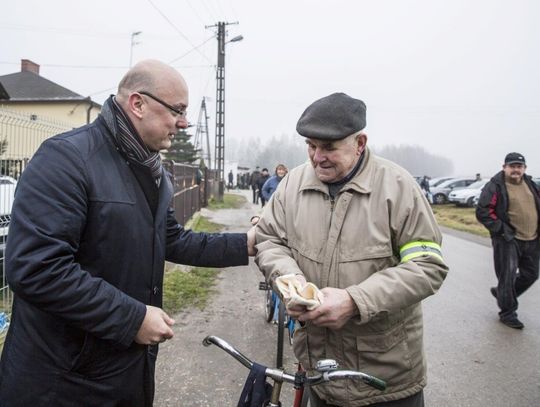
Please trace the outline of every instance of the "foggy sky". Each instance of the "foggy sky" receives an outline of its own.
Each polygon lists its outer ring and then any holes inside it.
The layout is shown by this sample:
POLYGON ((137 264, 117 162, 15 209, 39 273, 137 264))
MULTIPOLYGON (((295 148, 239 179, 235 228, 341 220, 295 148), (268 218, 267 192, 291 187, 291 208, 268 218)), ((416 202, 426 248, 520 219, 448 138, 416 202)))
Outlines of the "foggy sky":
POLYGON ((204 28, 219 21, 240 22, 228 27, 228 39, 242 33, 244 41, 226 44, 226 138, 246 138, 255 134, 263 143, 275 135, 288 134, 295 138, 295 125, 300 114, 314 100, 337 91, 365 100, 368 108, 368 143, 377 147, 389 144, 419 144, 430 152, 453 160, 456 175, 470 175, 480 172, 487 177, 498 171, 507 152, 518 151, 524 154, 529 164, 528 173, 540 176, 540 143, 537 136, 540 125, 540 25, 540 6, 538 1, 469 0, 357 1, 281 0, 267 1, 245 0, 150 0, 76 2, 27 0, 23 2, 3 1, 0 17, 0 75, 19 71, 20 58, 28 58, 41 65, 41 75, 76 92, 102 103, 129 67, 131 32, 143 31, 133 49, 133 62, 152 57, 174 64, 185 76, 190 87, 189 121, 196 124, 202 97, 209 96, 210 130, 214 132, 216 41, 213 30, 204 28))

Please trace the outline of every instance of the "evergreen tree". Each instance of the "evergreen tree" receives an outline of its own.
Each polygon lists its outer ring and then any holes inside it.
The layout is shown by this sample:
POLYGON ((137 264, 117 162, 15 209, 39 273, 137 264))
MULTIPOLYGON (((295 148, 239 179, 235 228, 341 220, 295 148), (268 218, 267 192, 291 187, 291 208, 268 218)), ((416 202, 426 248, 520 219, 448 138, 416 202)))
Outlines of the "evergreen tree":
POLYGON ((170 148, 163 154, 164 158, 168 160, 172 160, 177 163, 187 163, 191 164, 200 158, 199 153, 200 155, 201 150, 194 147, 190 140, 193 135, 188 134, 185 129, 180 129, 176 134, 173 140, 170 148))

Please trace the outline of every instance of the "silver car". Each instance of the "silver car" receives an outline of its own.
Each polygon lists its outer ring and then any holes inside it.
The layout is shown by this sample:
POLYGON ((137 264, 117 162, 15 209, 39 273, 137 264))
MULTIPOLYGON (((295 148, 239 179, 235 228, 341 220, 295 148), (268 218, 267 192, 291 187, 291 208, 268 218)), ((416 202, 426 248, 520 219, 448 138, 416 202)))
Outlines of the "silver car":
POLYGON ((482 189, 489 180, 490 179, 484 179, 475 182, 464 188, 451 191, 448 197, 449 202, 454 203, 458 206, 462 206, 473 207, 475 197, 479 197, 482 189))
POLYGON ((464 188, 468 186, 476 181, 476 179, 471 177, 472 178, 454 178, 446 181, 442 183, 435 187, 430 188, 430 193, 434 204, 443 204, 448 202, 448 196, 452 191, 464 188))

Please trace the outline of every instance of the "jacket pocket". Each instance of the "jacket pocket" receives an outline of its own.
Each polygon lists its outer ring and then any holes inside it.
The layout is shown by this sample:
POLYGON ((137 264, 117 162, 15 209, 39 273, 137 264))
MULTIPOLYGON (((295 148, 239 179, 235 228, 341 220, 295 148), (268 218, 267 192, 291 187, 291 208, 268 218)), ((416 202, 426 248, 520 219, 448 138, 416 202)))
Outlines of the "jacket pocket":
POLYGON ((356 348, 358 356, 358 370, 375 376, 383 380, 387 381, 389 385, 394 385, 408 382, 407 378, 412 367, 410 350, 407 340, 407 335, 403 324, 399 324, 383 332, 366 335, 356 336, 356 348))
POLYGON ((387 352, 390 350, 400 342, 406 340, 406 335, 403 324, 400 324, 395 327, 383 333, 375 333, 361 336, 357 336, 357 350, 360 352, 369 352, 382 353, 387 352))
POLYGON ((70 370, 73 372, 78 372, 81 368, 83 366, 87 363, 88 358, 92 351, 92 347, 91 343, 92 341, 90 333, 86 333, 80 350, 73 360, 72 366, 70 370))
POLYGON ((344 244, 340 244, 340 262, 354 262, 367 260, 380 259, 391 257, 393 254, 392 249, 388 244, 375 245, 351 248, 347 248, 344 244))

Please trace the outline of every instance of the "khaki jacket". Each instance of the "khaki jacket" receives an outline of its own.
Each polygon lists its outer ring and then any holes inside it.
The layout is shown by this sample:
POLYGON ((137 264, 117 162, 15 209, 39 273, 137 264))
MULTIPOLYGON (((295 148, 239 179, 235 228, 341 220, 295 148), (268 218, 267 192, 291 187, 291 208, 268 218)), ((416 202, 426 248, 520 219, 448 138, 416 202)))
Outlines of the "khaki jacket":
POLYGON ((404 398, 420 391, 426 385, 426 365, 423 350, 423 329, 421 300, 436 293, 449 270, 439 257, 425 254, 400 264, 399 249, 412 241, 428 241, 441 244, 441 235, 430 207, 418 185, 405 170, 393 163, 373 155, 366 149, 364 161, 356 176, 344 186, 334 200, 330 199, 327 186, 318 179, 310 163, 304 164, 292 170, 282 181, 265 209, 257 230, 257 264, 270 282, 282 274, 301 274, 319 287, 334 287, 346 289, 357 305, 359 314, 348 321, 341 330, 331 330, 308 323, 295 332, 294 353, 306 369, 313 369, 317 360, 328 358, 335 359, 341 368, 359 370, 385 380, 389 386, 383 393, 357 381, 344 380, 314 387, 317 393, 329 403, 344 406, 359 406, 404 398))

